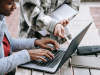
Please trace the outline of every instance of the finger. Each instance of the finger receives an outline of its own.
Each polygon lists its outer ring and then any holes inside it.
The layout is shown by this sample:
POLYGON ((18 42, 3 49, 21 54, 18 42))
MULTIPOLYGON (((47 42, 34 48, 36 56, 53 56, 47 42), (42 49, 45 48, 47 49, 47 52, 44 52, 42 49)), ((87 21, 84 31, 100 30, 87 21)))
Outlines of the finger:
POLYGON ((51 47, 49 47, 45 45, 43 45, 44 50, 45 49, 52 50, 54 49, 51 47))
POLYGON ((61 33, 65 33, 65 31, 64 27, 61 26, 61 33))
POLYGON ((52 57, 45 53, 43 53, 43 56, 45 56, 49 58, 50 59, 52 59, 52 57))
POLYGON ((54 58, 54 54, 49 51, 45 52, 51 57, 54 58))
POLYGON ((51 40, 50 44, 52 44, 57 51, 59 47, 60 48, 58 44, 55 40, 51 40))
POLYGON ((61 25, 61 28, 59 32, 59 36, 63 38, 64 38, 66 37, 62 34, 66 32, 65 31, 63 27, 61 25))
POLYGON ((68 22, 70 21, 66 20, 66 24, 70 23, 68 22))
POLYGON ((43 53, 41 52, 42 53, 38 53, 37 56, 43 56, 43 53))
POLYGON ((38 58, 36 59, 40 59, 45 62, 46 62, 46 59, 45 59, 40 56, 35 56, 38 58))
POLYGON ((57 36, 57 30, 55 28, 54 35, 57 36))
POLYGON ((65 38, 65 36, 61 33, 59 33, 59 37, 65 38))
POLYGON ((63 26, 63 20, 62 20, 60 22, 63 26))
POLYGON ((44 50, 43 53, 45 53, 49 55, 50 57, 54 58, 54 54, 47 50, 44 50))
POLYGON ((66 20, 64 18, 63 22, 63 26, 64 26, 68 25, 66 24, 66 20))
MULTIPOLYGON (((60 48, 57 42, 54 40, 47 38, 49 39, 45 39, 47 40, 47 44, 52 44, 56 49, 59 48, 60 48)), ((49 46, 44 45, 45 48, 51 50, 55 50, 51 47, 47 47, 49 46)))
POLYGON ((64 19, 64 26, 65 26, 70 22, 68 20, 64 19))
MULTIPOLYGON (((55 40, 49 39, 48 44, 52 44, 56 50, 59 48, 60 48, 58 44, 55 40)), ((47 47, 48 47, 48 46, 47 45, 47 47)), ((51 48, 51 47, 50 46, 50 48, 51 48)), ((52 47, 52 49, 53 49, 53 48, 52 47)))

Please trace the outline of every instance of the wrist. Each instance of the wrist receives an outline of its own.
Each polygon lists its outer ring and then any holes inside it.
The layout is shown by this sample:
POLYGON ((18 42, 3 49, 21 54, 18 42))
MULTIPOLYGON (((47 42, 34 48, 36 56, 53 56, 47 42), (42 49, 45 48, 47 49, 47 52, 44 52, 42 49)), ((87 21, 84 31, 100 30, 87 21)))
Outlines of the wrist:
POLYGON ((34 43, 36 48, 37 46, 38 48, 38 43, 37 45, 38 41, 38 39, 36 39, 34 43))
POLYGON ((30 60, 32 60, 31 55, 31 50, 28 50, 28 53, 30 57, 30 60))

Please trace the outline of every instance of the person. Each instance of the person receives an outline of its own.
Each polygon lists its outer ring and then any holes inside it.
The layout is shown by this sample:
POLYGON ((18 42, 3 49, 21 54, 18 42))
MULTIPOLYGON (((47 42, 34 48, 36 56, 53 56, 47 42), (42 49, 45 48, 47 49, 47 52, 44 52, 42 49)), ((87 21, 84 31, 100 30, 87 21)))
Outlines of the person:
POLYGON ((57 51, 58 47, 59 49, 59 46, 55 40, 52 40, 48 38, 44 39, 31 38, 27 39, 17 39, 11 38, 11 36, 7 28, 6 22, 4 18, 4 16, 10 16, 14 10, 15 8, 16 10, 16 5, 14 1, 15 0, 0 0, 0 75, 15 75, 15 73, 16 69, 15 69, 18 65, 23 64, 30 61, 31 60, 36 60, 40 59, 44 61, 45 63, 46 61, 47 60, 43 58, 40 56, 45 56, 51 59, 55 57, 54 56, 49 50, 45 50, 48 49, 53 50, 53 48, 47 46, 47 44, 53 44, 53 45, 57 51), (40 49, 36 49, 37 46, 41 48, 40 49), (13 52, 17 52, 13 54, 12 54, 13 52))
POLYGON ((59 43, 61 44, 65 42, 66 40, 63 34, 64 32, 69 39, 73 38, 71 36, 71 34, 69 28, 65 28, 65 27, 69 22, 69 21, 65 19, 60 21, 55 20, 48 16, 51 13, 62 5, 64 4, 68 4, 69 5, 76 10, 79 11, 79 7, 78 3, 81 1, 77 0, 73 1, 75 0, 19 0, 20 2, 20 19, 18 31, 18 38, 30 38, 35 37, 37 36, 35 32, 39 31, 43 31, 43 30, 50 34, 48 37, 55 40, 59 43))

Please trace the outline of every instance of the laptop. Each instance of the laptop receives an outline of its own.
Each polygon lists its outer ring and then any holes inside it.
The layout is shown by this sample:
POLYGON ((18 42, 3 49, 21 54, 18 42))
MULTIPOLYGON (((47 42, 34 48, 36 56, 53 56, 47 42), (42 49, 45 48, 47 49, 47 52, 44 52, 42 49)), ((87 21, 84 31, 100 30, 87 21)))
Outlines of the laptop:
POLYGON ((33 69, 39 71, 41 71, 54 74, 55 73, 56 73, 61 66, 65 63, 76 50, 78 46, 83 38, 88 29, 92 23, 93 22, 89 23, 89 25, 88 25, 74 38, 69 45, 70 46, 66 49, 62 48, 57 51, 55 50, 53 51, 55 58, 50 60, 51 59, 46 58, 47 60, 47 62, 44 62, 40 60, 34 61, 36 60, 33 60, 25 64, 20 65, 18 66, 22 68, 33 69))

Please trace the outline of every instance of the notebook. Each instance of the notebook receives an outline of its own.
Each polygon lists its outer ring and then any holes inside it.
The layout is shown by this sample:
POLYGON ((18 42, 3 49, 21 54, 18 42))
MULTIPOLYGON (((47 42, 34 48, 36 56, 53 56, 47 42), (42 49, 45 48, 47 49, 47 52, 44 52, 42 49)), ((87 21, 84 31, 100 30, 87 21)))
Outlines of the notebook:
POLYGON ((65 19, 70 20, 71 19, 78 14, 78 11, 77 11, 68 5, 66 4, 64 4, 61 6, 53 12, 48 15, 53 19, 60 21, 65 19))
POLYGON ((76 67, 80 67, 89 68, 100 69, 100 58, 99 57, 95 57, 81 56, 72 56, 71 65, 76 67))
POLYGON ((88 24, 90 25, 88 25, 74 38, 69 45, 69 47, 65 49, 66 48, 60 48, 58 51, 54 50, 53 52, 55 57, 53 61, 53 59, 51 60, 47 58, 46 57, 47 61, 45 64, 44 62, 39 60, 35 61, 31 61, 25 64, 19 65, 19 67, 30 69, 34 69, 34 70, 46 72, 51 73, 56 73, 57 70, 58 72, 58 70, 70 57, 76 50, 78 46, 83 38, 88 29, 92 23, 92 22, 88 24), (37 64, 39 63, 42 62, 41 64, 44 64, 42 65, 37 64), (50 63, 49 64, 49 65, 46 64, 50 63))

